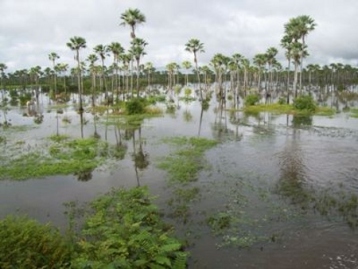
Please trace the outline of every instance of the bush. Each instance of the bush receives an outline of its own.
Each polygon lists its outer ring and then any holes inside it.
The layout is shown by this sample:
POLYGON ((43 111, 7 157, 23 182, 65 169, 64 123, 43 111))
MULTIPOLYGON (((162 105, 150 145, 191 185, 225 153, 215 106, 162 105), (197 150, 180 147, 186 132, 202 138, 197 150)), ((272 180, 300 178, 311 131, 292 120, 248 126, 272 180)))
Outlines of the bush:
POLYGON ((147 105, 145 99, 137 98, 132 98, 134 99, 130 99, 127 103, 126 101, 126 110, 128 115, 140 114, 144 114, 146 105, 147 105))
POLYGON ((70 261, 70 248, 64 239, 57 230, 48 225, 43 225, 33 220, 31 220, 25 217, 8 217, 0 221, 0 268, 6 269, 7 268, 67 268, 70 261))
POLYGON ((311 95, 304 95, 304 96, 300 96, 295 99, 294 98, 293 107, 296 109, 301 111, 305 110, 310 112, 314 112, 316 109, 316 105, 311 95))
POLYGON ((254 105, 258 103, 260 99, 259 95, 255 94, 249 94, 251 95, 247 95, 245 99, 245 106, 250 106, 254 105))
POLYGON ((287 103, 287 101, 285 97, 281 96, 280 98, 279 96, 278 104, 283 105, 287 103))

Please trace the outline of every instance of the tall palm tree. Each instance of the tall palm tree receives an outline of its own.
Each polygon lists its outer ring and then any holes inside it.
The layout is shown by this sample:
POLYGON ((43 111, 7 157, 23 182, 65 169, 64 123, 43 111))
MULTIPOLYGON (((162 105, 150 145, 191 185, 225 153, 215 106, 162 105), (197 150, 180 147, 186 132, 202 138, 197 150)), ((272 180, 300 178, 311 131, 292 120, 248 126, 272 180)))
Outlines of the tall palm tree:
POLYGON ((146 18, 144 14, 138 9, 128 9, 123 13, 121 15, 121 19, 122 21, 120 25, 126 26, 124 25, 126 25, 130 26, 131 30, 131 32, 130 34, 132 39, 136 38, 135 32, 137 25, 141 24, 146 22, 146 18))
POLYGON ((108 90, 106 83, 105 76, 105 68, 104 61, 107 55, 108 51, 108 47, 105 45, 100 44, 94 47, 94 52, 99 56, 101 60, 102 72, 101 76, 102 80, 102 86, 105 93, 105 99, 107 103, 107 105, 109 105, 109 101, 108 90))
POLYGON ((137 76, 136 83, 137 93, 137 97, 139 97, 139 86, 140 64, 140 60, 146 53, 144 49, 148 44, 146 41, 140 38, 135 38, 131 41, 131 45, 130 52, 133 56, 136 61, 137 76))
POLYGON ((205 52, 204 48, 204 44, 202 43, 197 39, 191 38, 185 45, 185 50, 189 52, 193 53, 195 66, 195 70, 197 75, 197 80, 199 88, 200 93, 200 97, 203 102, 202 88, 201 90, 200 83, 200 76, 198 68, 197 53, 201 53, 205 52))
POLYGON ((120 82, 119 77, 118 79, 119 65, 119 60, 120 55, 124 53, 124 49, 120 43, 116 42, 112 42, 108 47, 108 49, 113 55, 113 66, 115 70, 115 75, 114 86, 116 89, 116 98, 117 102, 119 100, 120 82))
MULTIPOLYGON (((286 34, 290 35, 294 40, 296 43, 300 38, 303 45, 304 46, 301 47, 306 48, 305 39, 309 32, 313 31, 315 28, 316 24, 313 19, 309 16, 305 15, 304 15, 299 16, 294 18, 291 18, 287 24, 285 24, 285 30, 286 34)), ((308 55, 306 55, 304 50, 301 51, 300 68, 300 90, 302 90, 302 76, 303 62, 303 58, 308 55)))
POLYGON ((294 73, 293 90, 296 98, 298 94, 297 93, 298 71, 301 61, 304 57, 308 56, 308 53, 305 46, 302 43, 298 42, 293 42, 291 45, 291 56, 293 60, 294 64, 294 73))
POLYGON ((54 91, 56 97, 57 94, 57 76, 55 68, 56 64, 56 60, 60 58, 57 53, 53 52, 51 52, 48 56, 50 61, 52 62, 54 74, 54 91))
POLYGON ((4 72, 7 68, 6 64, 2 63, 0 63, 0 83, 1 81, 0 86, 0 90, 3 90, 4 88, 4 84, 5 72, 4 72))
POLYGON ((155 67, 154 69, 153 63, 149 62, 147 62, 144 67, 144 70, 147 74, 147 86, 150 87, 151 83, 151 74, 155 71, 155 67))
MULTIPOLYGON (((266 53, 268 68, 268 70, 270 74, 269 90, 272 90, 273 82, 273 66, 276 61, 276 58, 275 58, 278 52, 278 51, 275 47, 271 47, 267 49, 266 53)), ((267 95, 267 92, 266 93, 267 95)))
POLYGON ((191 62, 187 61, 183 61, 182 63, 182 67, 186 70, 185 77, 185 84, 188 85, 188 72, 189 70, 192 66, 191 62))
POLYGON ((289 98, 290 94, 289 89, 290 81, 291 61, 292 57, 291 53, 292 47, 293 38, 291 35, 287 34, 283 36, 283 37, 281 40, 281 48, 282 46, 285 50, 286 49, 285 55, 287 60, 288 65, 287 68, 287 73, 286 88, 287 94, 286 99, 286 103, 289 104, 290 100, 289 98))
POLYGON ((264 68, 267 61, 267 57, 266 54, 260 53, 258 54, 256 54, 253 59, 253 63, 258 67, 258 77, 257 84, 258 90, 260 93, 261 87, 261 74, 264 68))
POLYGON ((90 63, 89 66, 89 70, 91 77, 92 98, 92 107, 96 106, 95 105, 95 101, 96 83, 96 73, 97 69, 95 64, 98 59, 99 59, 96 54, 89 54, 86 60, 90 63))
MULTIPOLYGON (((82 115, 83 111, 82 96, 83 88, 82 90, 81 76, 82 72, 81 71, 81 66, 80 57, 79 53, 80 49, 86 48, 86 41, 84 38, 77 36, 73 36, 75 37, 70 38, 70 42, 66 43, 66 44, 71 50, 75 51, 75 59, 77 62, 77 77, 78 83, 79 103, 79 111, 82 115)), ((83 132, 81 132, 82 138, 83 136, 83 132)))

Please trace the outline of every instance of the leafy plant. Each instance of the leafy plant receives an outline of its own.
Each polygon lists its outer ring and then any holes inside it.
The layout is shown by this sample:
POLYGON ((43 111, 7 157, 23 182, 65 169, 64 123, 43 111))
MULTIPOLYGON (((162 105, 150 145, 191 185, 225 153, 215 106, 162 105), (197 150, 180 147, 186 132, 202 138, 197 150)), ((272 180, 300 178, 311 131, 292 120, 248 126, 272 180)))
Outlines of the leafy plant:
POLYGON ((186 268, 187 253, 182 250, 182 245, 178 240, 171 236, 173 230, 161 221, 157 207, 151 203, 152 197, 148 197, 148 191, 146 187, 140 187, 129 190, 119 189, 97 199, 91 203, 91 210, 87 212, 85 223, 78 245, 77 255, 73 262, 74 268, 126 268, 130 269, 135 268, 186 268))
POLYGON ((0 221, 0 268, 6 269, 15 268, 31 268, 35 269, 40 268, 69 268, 71 249, 65 239, 56 229, 49 225, 44 225, 37 222, 26 217, 17 217, 9 216, 0 221))
POLYGON ((252 106, 259 102, 260 98, 258 94, 250 94, 248 95, 247 95, 244 102, 245 104, 245 106, 252 106))
POLYGON ((315 112, 316 108, 316 105, 312 96, 308 95, 302 95, 304 96, 300 96, 294 99, 293 103, 293 107, 298 110, 303 111, 301 110, 305 110, 309 112, 315 112))

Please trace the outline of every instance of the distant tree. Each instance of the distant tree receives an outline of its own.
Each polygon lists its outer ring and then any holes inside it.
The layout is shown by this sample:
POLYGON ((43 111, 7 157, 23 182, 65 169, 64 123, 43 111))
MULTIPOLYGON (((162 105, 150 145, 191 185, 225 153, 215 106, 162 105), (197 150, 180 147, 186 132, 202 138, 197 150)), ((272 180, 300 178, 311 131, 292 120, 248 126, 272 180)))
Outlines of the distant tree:
POLYGON ((124 49, 120 43, 116 42, 112 42, 108 47, 108 49, 113 55, 113 64, 115 76, 114 83, 114 87, 116 90, 116 99, 118 102, 119 98, 120 84, 120 80, 118 75, 119 71, 119 65, 120 55, 124 53, 124 49))
POLYGON ((197 53, 205 52, 204 48, 204 44, 202 43, 197 39, 191 38, 185 45, 185 50, 189 52, 193 53, 195 66, 195 70, 197 75, 197 80, 199 88, 200 93, 200 97, 203 102, 202 88, 201 90, 200 83, 200 76, 199 72, 198 67, 197 53))
POLYGON ((2 63, 0 63, 0 87, 1 87, 0 90, 3 90, 4 88, 5 71, 7 68, 6 64, 2 63))
POLYGON ((182 67, 186 70, 185 77, 185 84, 188 85, 188 72, 189 70, 192 66, 191 62, 187 61, 183 61, 182 63, 182 67))
POLYGON ((54 73, 54 91, 56 97, 57 94, 57 76, 55 68, 56 64, 56 60, 60 58, 57 54, 58 53, 52 52, 48 55, 50 61, 52 62, 52 65, 54 73))
POLYGON ((140 66, 140 61, 142 57, 146 54, 145 50, 145 46, 149 45, 148 44, 146 41, 140 38, 134 38, 131 42, 131 47, 129 51, 135 60, 136 62, 136 71, 137 75, 136 82, 137 93, 137 97, 139 97, 139 86, 140 66))
POLYGON ((105 66, 104 61, 107 55, 108 51, 109 51, 107 46, 105 45, 100 44, 94 47, 94 52, 98 55, 101 60, 101 65, 102 69, 101 76, 102 81, 102 85, 105 95, 105 99, 107 103, 107 105, 109 105, 109 101, 108 90, 106 83, 105 74, 105 66))
MULTIPOLYGON (((83 92, 81 80, 81 73, 82 75, 81 68, 80 56, 79 53, 80 49, 85 48, 86 48, 86 41, 84 38, 76 36, 73 37, 69 40, 71 41, 66 44, 71 50, 75 51, 75 59, 77 62, 77 75, 78 83, 79 103, 79 109, 80 113, 83 113, 82 94, 83 92)), ((83 138, 83 133, 82 136, 83 138)))

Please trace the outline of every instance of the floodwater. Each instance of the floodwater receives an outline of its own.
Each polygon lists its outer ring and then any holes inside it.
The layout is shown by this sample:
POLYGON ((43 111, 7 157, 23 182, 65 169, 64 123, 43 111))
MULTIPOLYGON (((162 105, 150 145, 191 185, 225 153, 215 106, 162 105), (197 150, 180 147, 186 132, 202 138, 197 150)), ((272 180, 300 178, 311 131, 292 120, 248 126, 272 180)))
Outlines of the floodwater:
MULTIPOLYGON (((43 222, 51 222, 61 228, 67 226, 64 203, 71 201, 85 202, 107 192, 113 187, 132 187, 146 184, 153 195, 158 196, 156 202, 164 214, 165 220, 173 224, 179 236, 187 240, 190 253, 189 268, 358 268, 358 208, 357 204, 358 186, 358 119, 342 112, 332 117, 315 116, 310 118, 298 119, 291 116, 269 114, 247 115, 241 112, 232 113, 223 109, 213 102, 207 111, 201 111, 199 103, 181 103, 181 108, 174 113, 155 118, 145 120, 134 136, 124 141, 128 149, 124 159, 96 168, 85 181, 75 175, 59 176, 21 181, 0 180, 0 217, 10 214, 26 214, 43 222), (220 144, 206 152, 207 169, 202 170, 197 181, 186 184, 183 188, 196 188, 199 194, 191 201, 184 201, 187 211, 185 216, 174 216, 173 211, 182 204, 170 203, 176 195, 164 172, 155 166, 162 157, 173 151, 162 139, 173 136, 199 136, 217 140, 220 144), (138 142, 150 161, 146 168, 138 169, 132 159, 132 153, 138 149, 138 142), (209 225, 210 219, 215 221, 220 226, 209 225)), ((10 107, 5 116, 13 126, 36 126, 28 129, 9 133, 5 130, 0 134, 14 141, 23 141, 28 148, 37 147, 50 135, 57 134, 57 124, 59 133, 80 137, 80 117, 69 107, 56 117, 56 109, 52 109, 44 95, 41 107, 44 116, 41 124, 34 124, 34 117, 24 117, 27 108, 10 107), (63 121, 64 117, 71 120, 69 124, 63 121)), ((85 113, 84 137, 92 136, 96 132, 103 139, 115 144, 117 128, 105 124, 105 116, 101 116, 94 125, 93 114, 85 113)), ((0 144, 3 150, 7 150, 7 144, 0 144)))

